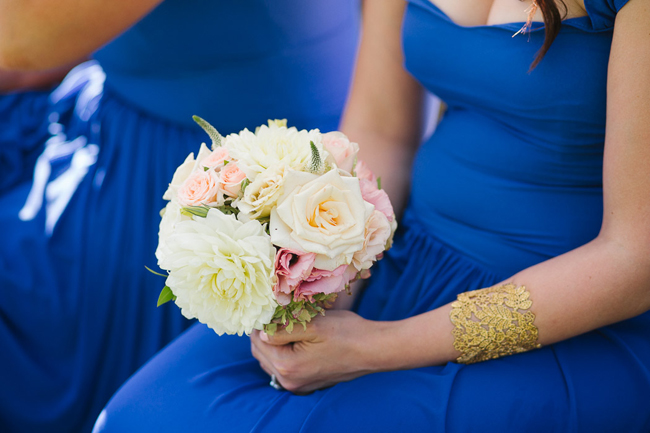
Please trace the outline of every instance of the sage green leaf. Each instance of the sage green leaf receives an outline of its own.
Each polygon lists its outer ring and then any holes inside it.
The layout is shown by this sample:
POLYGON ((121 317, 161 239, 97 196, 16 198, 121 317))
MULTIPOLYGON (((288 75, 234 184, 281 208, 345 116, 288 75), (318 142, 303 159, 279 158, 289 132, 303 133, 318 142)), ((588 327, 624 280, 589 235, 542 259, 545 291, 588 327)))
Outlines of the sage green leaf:
POLYGON ((297 319, 302 322, 305 327, 306 328, 305 322, 310 322, 313 316, 310 313, 307 309, 303 309, 298 318, 297 319))
POLYGON ((269 335, 273 336, 277 330, 277 326, 279 326, 275 323, 272 323, 264 325, 264 332, 269 335))
POLYGON ((323 161, 322 161, 320 153, 318 149, 315 145, 313 141, 310 141, 310 144, 312 156, 310 168, 311 173, 319 174, 322 169, 323 161))
POLYGON ((195 122, 208 134, 212 141, 212 150, 222 145, 222 137, 216 129, 210 124, 205 120, 198 116, 194 115, 192 117, 195 122))

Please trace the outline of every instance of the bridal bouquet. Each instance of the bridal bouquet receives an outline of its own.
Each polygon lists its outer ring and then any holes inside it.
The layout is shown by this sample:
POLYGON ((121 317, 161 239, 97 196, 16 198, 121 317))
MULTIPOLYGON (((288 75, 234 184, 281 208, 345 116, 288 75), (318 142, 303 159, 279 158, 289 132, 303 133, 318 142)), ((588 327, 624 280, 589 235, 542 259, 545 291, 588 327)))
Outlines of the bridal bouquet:
POLYGON ((211 150, 203 142, 196 158, 191 153, 177 169, 163 199, 170 201, 162 212, 156 256, 160 267, 168 272, 166 284, 159 298, 159 305, 174 300, 186 318, 196 318, 219 334, 248 334, 257 328, 273 334, 280 326, 291 332, 295 324, 305 324, 329 307, 339 292, 348 289, 352 280, 368 277, 373 264, 391 244, 396 225, 393 209, 379 181, 363 163, 355 161, 359 146, 340 132, 321 133, 317 130, 305 131, 286 127, 286 121, 272 121, 252 132, 247 129, 224 138, 208 123, 195 116, 196 120, 212 139, 211 150))

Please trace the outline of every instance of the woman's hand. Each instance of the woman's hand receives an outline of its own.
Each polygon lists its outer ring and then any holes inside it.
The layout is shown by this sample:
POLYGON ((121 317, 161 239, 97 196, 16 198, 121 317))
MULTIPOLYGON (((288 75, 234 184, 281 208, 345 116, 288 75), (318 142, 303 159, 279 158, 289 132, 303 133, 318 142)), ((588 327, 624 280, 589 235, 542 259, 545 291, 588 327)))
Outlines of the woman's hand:
POLYGON ((369 321, 352 312, 329 310, 326 315, 317 317, 303 330, 302 326, 295 327, 291 334, 281 329, 272 336, 256 330, 251 336, 252 353, 260 362, 261 367, 270 375, 274 375, 285 389, 298 394, 304 394, 364 375, 378 370, 372 366, 373 341, 382 323, 369 321))

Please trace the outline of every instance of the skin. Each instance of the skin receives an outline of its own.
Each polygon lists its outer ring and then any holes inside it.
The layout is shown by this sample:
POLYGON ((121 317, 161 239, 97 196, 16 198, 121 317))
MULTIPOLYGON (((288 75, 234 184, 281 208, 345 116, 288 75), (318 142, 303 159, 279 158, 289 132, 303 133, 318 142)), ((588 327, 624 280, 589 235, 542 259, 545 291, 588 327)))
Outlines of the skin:
MULTIPOLYGON (((650 145, 650 81, 637 79, 650 75, 650 6, 642 0, 631 0, 617 16, 609 69, 607 129, 604 168, 604 219, 600 235, 591 242, 573 251, 520 272, 507 281, 530 288, 542 344, 547 345, 637 315, 650 309, 650 204, 650 145)), ((453 347, 452 326, 448 317, 450 306, 446 306, 402 321, 388 322, 368 321, 349 311, 337 310, 315 320, 303 331, 297 328, 291 335, 281 331, 270 337, 258 331, 251 336, 252 351, 264 370, 275 375, 284 387, 296 393, 305 393, 374 372, 407 369, 444 363, 456 359, 459 354, 453 347)), ((404 6, 403 0, 364 3, 364 34, 352 91, 342 128, 354 141, 373 144, 373 148, 363 147, 360 156, 382 177, 398 213, 403 208, 408 188, 408 170, 421 132, 424 97, 422 89, 403 69, 399 33, 404 6)), ((0 0, 0 68, 18 70, 45 70, 65 67, 99 48, 147 14, 161 0, 116 0, 109 2, 94 0, 0 0)), ((506 0, 434 0, 453 21, 466 26, 526 21, 524 9, 531 3, 506 0)), ((584 1, 567 0, 567 17, 585 15, 584 1)), ((533 20, 543 20, 538 10, 533 20)))
POLYGON ((0 93, 31 90, 46 90, 61 81, 70 70, 76 65, 85 59, 78 60, 80 61, 52 69, 43 71, 12 71, 0 70, 0 93))
MULTIPOLYGON (((600 233, 594 240, 572 251, 519 272, 506 281, 525 286, 530 290, 541 345, 548 345, 637 315, 650 310, 650 176, 650 81, 638 78, 650 76, 650 6, 645 0, 630 0, 617 16, 608 72, 607 116, 603 178, 604 216, 600 233)), ((407 369, 440 364, 455 360, 460 354, 453 348, 452 324, 449 319, 450 304, 435 310, 400 321, 389 322, 369 321, 349 311, 332 311, 309 324, 306 331, 296 328, 292 334, 280 331, 272 337, 257 331, 251 336, 252 352, 266 372, 273 374, 287 390, 297 393, 306 393, 373 372, 407 369)), ((399 28, 405 4, 400 0, 387 0, 380 2, 366 2, 364 9, 364 33, 354 85, 342 128, 352 139, 361 143, 378 143, 372 150, 362 147, 362 156, 376 173, 386 174, 389 195, 400 207, 408 185, 407 172, 419 134, 422 90, 401 68, 402 56, 399 44, 399 28)), ((471 25, 526 20, 517 3, 495 0, 491 9, 489 0, 435 0, 456 21, 471 25)), ((584 2, 567 2, 570 17, 584 15, 584 2)))
POLYGON ((0 69, 13 70, 44 70, 61 67, 85 57, 127 29, 159 4, 161 0, 115 0, 111 1, 99 0, 59 0, 55 1, 37 0, 0 0, 0 69))

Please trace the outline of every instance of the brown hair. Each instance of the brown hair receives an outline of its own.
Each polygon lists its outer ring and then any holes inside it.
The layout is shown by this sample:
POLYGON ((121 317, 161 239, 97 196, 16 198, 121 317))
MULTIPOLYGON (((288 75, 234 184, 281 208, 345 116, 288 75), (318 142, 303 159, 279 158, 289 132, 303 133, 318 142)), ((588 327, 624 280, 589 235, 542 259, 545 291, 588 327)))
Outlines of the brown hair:
MULTIPOLYGON (((560 30, 561 24, 563 17, 560 13, 556 0, 533 0, 533 6, 529 13, 527 26, 529 26, 538 7, 542 11, 545 27, 545 37, 543 45, 536 55, 535 59, 531 65, 530 70, 533 70, 545 56, 560 30)), ((558 0, 564 9, 564 16, 566 16, 567 8, 563 1, 564 0, 558 0)))

